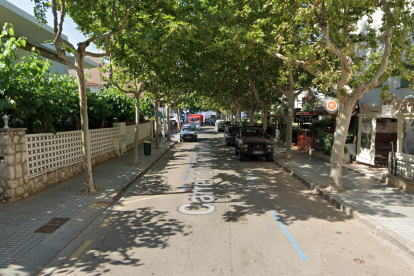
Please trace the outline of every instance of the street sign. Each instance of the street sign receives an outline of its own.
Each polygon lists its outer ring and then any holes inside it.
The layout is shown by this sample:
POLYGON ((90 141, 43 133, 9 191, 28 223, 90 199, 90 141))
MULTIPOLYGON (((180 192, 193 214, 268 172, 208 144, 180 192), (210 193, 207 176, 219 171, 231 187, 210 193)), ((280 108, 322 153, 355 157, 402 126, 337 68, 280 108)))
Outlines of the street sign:
POLYGON ((337 101, 330 99, 332 100, 328 100, 325 105, 325 110, 329 113, 334 113, 338 111, 339 107, 339 103, 337 101))

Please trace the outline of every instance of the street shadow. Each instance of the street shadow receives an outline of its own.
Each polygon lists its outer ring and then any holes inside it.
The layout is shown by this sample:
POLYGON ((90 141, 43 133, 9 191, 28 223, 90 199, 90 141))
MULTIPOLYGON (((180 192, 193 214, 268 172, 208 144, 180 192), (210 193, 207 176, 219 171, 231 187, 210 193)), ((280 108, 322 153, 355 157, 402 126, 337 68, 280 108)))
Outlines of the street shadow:
MULTIPOLYGON (((336 194, 335 196, 362 213, 369 215, 387 218, 400 218, 407 217, 409 213, 403 214, 408 206, 413 206, 414 199, 414 195, 405 192, 387 185, 365 177, 362 174, 347 170, 344 166, 343 171, 342 184, 345 191, 336 194)), ((330 163, 312 157, 305 153, 296 151, 292 151, 293 160, 283 160, 284 163, 311 181, 317 184, 322 188, 326 188, 328 180, 330 167, 330 163)))
POLYGON ((134 210, 122 211, 123 210, 112 212, 110 223, 98 232, 99 237, 88 247, 86 252, 77 259, 69 259, 58 269, 54 271, 54 275, 77 273, 75 272, 78 271, 96 276, 107 274, 115 273, 118 266, 123 266, 136 267, 145 265, 139 257, 139 248, 163 249, 169 247, 169 240, 172 236, 179 235, 186 236, 192 233, 186 227, 184 223, 169 217, 169 212, 155 210, 149 207, 134 210), (108 265, 116 267, 109 270, 108 265))

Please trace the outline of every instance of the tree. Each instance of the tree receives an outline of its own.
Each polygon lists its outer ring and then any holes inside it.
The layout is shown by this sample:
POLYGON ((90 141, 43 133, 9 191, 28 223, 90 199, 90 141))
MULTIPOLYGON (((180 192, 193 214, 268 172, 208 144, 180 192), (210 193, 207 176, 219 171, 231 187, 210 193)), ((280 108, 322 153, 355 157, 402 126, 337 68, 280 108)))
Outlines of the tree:
MULTIPOLYGON (((110 68, 110 78, 109 83, 115 86, 121 91, 126 94, 130 94, 134 95, 135 103, 135 124, 134 147, 134 159, 133 166, 139 166, 139 160, 138 156, 139 150, 139 132, 140 110, 140 99, 142 94, 144 90, 144 85, 145 59, 142 63, 142 68, 138 67, 139 63, 127 63, 129 64, 118 63, 111 59, 111 61, 108 65, 110 68), (114 70, 114 62, 117 66, 117 70, 114 70), (141 69, 141 73, 139 70, 141 69)), ((118 55, 114 55, 117 56, 124 57, 123 53, 118 55)))
POLYGON ((133 10, 139 1, 126 4, 126 2, 116 0, 111 2, 100 0, 95 1, 93 4, 88 1, 58 0, 52 0, 52 4, 47 0, 34 0, 36 4, 35 9, 35 14, 41 22, 46 23, 45 16, 45 11, 51 7, 54 20, 54 43, 58 56, 67 64, 76 71, 77 75, 80 103, 80 108, 82 131, 82 138, 84 161, 86 184, 86 192, 94 192, 95 190, 93 183, 90 146, 86 89, 85 83, 84 62, 85 56, 100 57, 107 56, 109 52, 108 44, 112 35, 123 32, 126 25, 131 24, 128 20, 128 16, 133 10), (90 37, 84 41, 79 43, 76 47, 62 38, 63 24, 66 15, 70 16, 78 26, 80 31, 90 37), (99 54, 91 53, 86 50, 89 45, 94 42, 103 44, 104 52, 99 54), (75 57, 74 63, 70 60, 66 53, 72 53, 75 57))
POLYGON ((331 190, 342 190, 342 162, 346 137, 353 108, 357 100, 362 98, 363 94, 370 89, 375 87, 394 73, 404 71, 404 63, 412 64, 413 53, 409 34, 412 30, 413 24, 411 13, 413 9, 412 2, 403 0, 391 1, 384 0, 352 1, 310 1, 296 1, 297 5, 293 6, 282 2, 272 11, 282 14, 278 20, 282 21, 275 30, 276 36, 274 36, 275 45, 270 47, 273 56, 286 62, 299 66, 313 75, 323 91, 334 93, 339 102, 339 107, 331 159, 331 168, 328 185, 331 190), (381 18, 377 30, 372 25, 373 17, 378 14, 381 18), (289 44, 300 41, 301 46, 295 50, 289 49, 289 44), (365 31, 358 31, 358 23, 364 23, 363 17, 367 18, 364 25, 365 31), (400 53, 406 53, 404 58, 400 53))

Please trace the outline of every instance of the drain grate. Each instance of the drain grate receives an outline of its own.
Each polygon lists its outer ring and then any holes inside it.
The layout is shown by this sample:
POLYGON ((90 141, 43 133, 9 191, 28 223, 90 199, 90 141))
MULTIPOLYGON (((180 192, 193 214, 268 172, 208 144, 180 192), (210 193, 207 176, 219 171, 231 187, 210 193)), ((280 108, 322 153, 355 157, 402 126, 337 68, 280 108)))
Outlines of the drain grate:
POLYGON ((71 219, 69 218, 54 218, 49 221, 49 222, 42 226, 33 233, 37 233, 48 234, 55 232, 58 229, 64 224, 71 219))
POLYGON ((45 224, 47 225, 62 226, 64 224, 71 219, 69 218, 53 218, 47 223, 45 224))

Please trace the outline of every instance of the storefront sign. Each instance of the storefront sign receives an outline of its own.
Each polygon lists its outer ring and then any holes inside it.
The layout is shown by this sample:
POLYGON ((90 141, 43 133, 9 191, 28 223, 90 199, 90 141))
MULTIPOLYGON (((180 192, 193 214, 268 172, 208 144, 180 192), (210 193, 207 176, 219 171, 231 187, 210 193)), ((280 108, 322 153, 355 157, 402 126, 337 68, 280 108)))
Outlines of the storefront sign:
POLYGON ((296 115, 294 118, 294 122, 297 123, 309 123, 319 119, 319 115, 296 115))
POLYGON ((334 113, 338 111, 339 107, 339 103, 337 101, 330 99, 332 100, 328 100, 325 105, 325 110, 329 113, 334 113))
POLYGON ((392 117, 393 115, 394 110, 393 109, 393 105, 382 105, 381 110, 381 117, 392 117))

